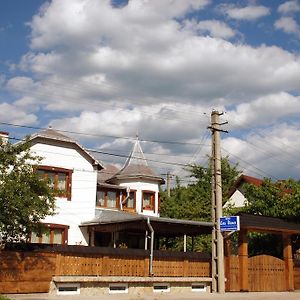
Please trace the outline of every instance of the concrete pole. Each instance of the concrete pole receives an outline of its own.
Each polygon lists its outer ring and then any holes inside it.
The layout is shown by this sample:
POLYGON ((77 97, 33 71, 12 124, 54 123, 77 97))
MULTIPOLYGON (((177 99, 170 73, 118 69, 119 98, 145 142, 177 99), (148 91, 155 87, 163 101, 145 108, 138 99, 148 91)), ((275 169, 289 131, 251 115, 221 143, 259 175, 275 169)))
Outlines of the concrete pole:
POLYGON ((212 220, 214 224, 212 239, 213 238, 212 244, 213 246, 212 260, 213 258, 212 267, 213 274, 215 278, 215 283, 213 277, 213 291, 217 291, 219 293, 225 293, 225 285, 224 262, 224 250, 223 237, 220 228, 220 218, 223 214, 222 203, 222 188, 221 165, 221 159, 220 136, 220 123, 219 119, 220 113, 216 111, 212 111, 211 118, 212 142, 212 168, 213 172, 212 185, 212 220))
POLYGON ((168 170, 167 175, 167 196, 170 197, 170 173, 168 170))

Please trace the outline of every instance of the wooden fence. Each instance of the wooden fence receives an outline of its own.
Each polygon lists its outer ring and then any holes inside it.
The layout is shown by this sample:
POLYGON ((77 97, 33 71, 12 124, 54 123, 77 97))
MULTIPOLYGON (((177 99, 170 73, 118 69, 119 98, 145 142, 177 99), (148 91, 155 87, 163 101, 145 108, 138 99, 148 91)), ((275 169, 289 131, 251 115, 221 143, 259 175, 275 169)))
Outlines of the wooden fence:
MULTIPOLYGON (((0 251, 0 293, 19 293, 42 292, 48 292, 50 285, 53 276, 62 276, 66 275, 81 276, 132 276, 145 277, 149 276, 149 251, 133 249, 119 249, 77 246, 58 246, 45 249, 35 249, 31 251, 0 251)), ((159 251, 155 251, 153 258, 153 276, 199 277, 210 277, 210 256, 199 253, 190 253, 159 251)))
POLYGON ((52 276, 55 272, 56 262, 56 254, 52 253, 15 252, 0 251, 0 293, 19 293, 42 292, 48 292, 50 283, 52 276))

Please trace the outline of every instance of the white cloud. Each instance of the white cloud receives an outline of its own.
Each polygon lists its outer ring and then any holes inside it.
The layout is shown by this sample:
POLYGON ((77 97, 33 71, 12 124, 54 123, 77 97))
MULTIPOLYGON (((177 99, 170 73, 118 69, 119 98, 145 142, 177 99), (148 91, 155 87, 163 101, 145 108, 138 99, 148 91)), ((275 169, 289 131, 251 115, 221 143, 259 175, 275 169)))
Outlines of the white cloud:
POLYGON ((223 155, 229 154, 230 160, 239 162, 239 166, 244 172, 244 174, 251 175, 259 178, 270 177, 274 180, 290 178, 299 178, 300 170, 300 166, 298 156, 295 154, 300 146, 300 130, 299 126, 283 124, 276 124, 276 126, 269 128, 264 131, 254 132, 249 135, 244 139, 233 137, 226 138, 222 141, 223 155))
POLYGON ((201 21, 197 22, 193 20, 194 21, 186 21, 184 25, 184 29, 194 31, 192 32, 208 33, 213 37, 220 38, 229 39, 235 36, 236 32, 225 23, 217 20, 209 20, 201 21))
MULTIPOLYGON (((42 12, 32 20, 32 51, 24 55, 20 65, 23 70, 34 72, 36 80, 33 86, 29 85, 24 95, 35 98, 37 105, 42 105, 45 110, 70 112, 84 110, 90 106, 97 112, 116 107, 124 107, 150 103, 154 104, 165 103, 200 104, 208 109, 214 106, 239 103, 267 94, 276 94, 283 90, 288 92, 299 91, 300 57, 277 47, 262 46, 255 48, 246 45, 236 44, 220 39, 200 36, 193 30, 184 30, 180 22, 172 17, 183 15, 193 7, 201 10, 209 1, 175 1, 173 6, 166 1, 130 1, 128 5, 121 8, 112 8, 109 1, 73 1, 54 1, 44 7, 42 12), (162 9, 161 5, 169 5, 173 8, 166 15, 162 9)), ((187 23, 193 29, 209 31, 211 35, 229 38, 234 34, 233 30, 224 23, 214 20, 187 23)), ((21 89, 15 85, 15 90, 21 89)), ((11 82, 11 91, 14 86, 11 82)))
POLYGON ((3 102, 5 103, 0 103, 0 118, 2 122, 6 122, 14 124, 31 125, 33 125, 37 123, 37 116, 31 113, 27 113, 25 110, 21 110, 19 109, 21 108, 16 105, 11 104, 7 103, 3 102))
POLYGON ((288 1, 278 6, 278 12, 284 14, 288 14, 298 12, 300 11, 300 5, 298 1, 296 0, 291 0, 293 1, 288 1))
MULTIPOLYGON (((240 129, 250 130, 259 126, 278 125, 287 117, 291 119, 299 115, 299 96, 300 60, 299 54, 286 51, 278 47, 262 45, 257 47, 228 41, 239 33, 225 23, 217 20, 187 20, 184 16, 193 9, 204 9, 210 1, 149 1, 131 0, 125 7, 113 8, 109 0, 55 0, 44 6, 30 24, 32 30, 31 49, 21 60, 19 67, 33 77, 15 77, 4 83, 4 87, 14 96, 11 104, 2 104, 3 117, 16 116, 15 123, 30 124, 38 121, 36 116, 40 113, 46 116, 42 122, 49 122, 54 128, 93 134, 98 136, 79 135, 75 137, 88 144, 104 145, 128 153, 129 144, 100 136, 106 135, 134 137, 136 132, 140 133, 141 138, 166 141, 185 141, 186 144, 145 144, 145 152, 156 153, 159 160, 188 163, 194 154, 198 160, 208 153, 207 142, 202 150, 199 144, 199 138, 208 136, 209 114, 212 108, 229 111, 227 116, 231 137, 224 140, 224 144, 231 152, 248 159, 254 164, 265 166, 264 162, 268 157, 266 153, 259 155, 249 149, 248 141, 257 141, 248 135, 246 141, 232 136, 240 129), (176 154, 181 155, 174 160, 176 154)), ((222 5, 223 11, 228 17, 237 20, 254 20, 270 14, 268 7, 253 5, 243 7, 222 5)), ((275 138, 275 129, 269 135, 275 138)), ((285 132, 294 138, 286 128, 285 132)), ((294 127, 295 137, 298 130, 294 127)), ((166 169, 174 167, 167 165, 166 169)))
POLYGON ((280 19, 275 22, 275 28, 283 30, 284 32, 290 34, 294 34, 300 36, 300 25, 291 17, 281 17, 280 19))
POLYGON ((278 94, 267 95, 254 100, 254 101, 237 105, 235 109, 228 112, 228 117, 231 121, 230 128, 253 128, 259 126, 268 125, 276 123, 281 119, 288 117, 300 115, 300 97, 294 96, 283 92, 278 94), (272 108, 272 113, 270 113, 270 108, 272 108))
POLYGON ((222 4, 220 5, 219 6, 219 10, 230 18, 238 20, 255 20, 262 17, 266 16, 270 14, 270 10, 268 7, 260 5, 261 6, 255 5, 251 5, 243 7, 240 7, 236 5, 228 4, 222 4))

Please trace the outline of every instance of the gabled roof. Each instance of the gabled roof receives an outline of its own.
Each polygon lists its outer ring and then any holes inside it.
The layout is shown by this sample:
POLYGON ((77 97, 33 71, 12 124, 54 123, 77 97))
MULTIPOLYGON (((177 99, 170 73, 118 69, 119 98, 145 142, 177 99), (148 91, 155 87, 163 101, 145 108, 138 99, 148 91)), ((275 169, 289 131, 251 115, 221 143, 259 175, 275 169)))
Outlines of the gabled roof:
POLYGON ((238 188, 239 187, 243 184, 245 183, 250 184, 252 184, 256 186, 260 186, 264 180, 260 179, 250 176, 244 175, 242 174, 236 181, 234 185, 232 187, 229 192, 229 197, 231 197, 238 188))
POLYGON ((76 141, 69 137, 65 135, 64 135, 57 131, 50 128, 43 130, 34 134, 30 136, 29 141, 33 141, 39 139, 51 140, 54 141, 68 143, 72 144, 79 148, 84 154, 92 160, 93 164, 93 165, 97 165, 98 169, 102 169, 103 167, 102 163, 101 163, 94 157, 82 146, 76 141))
POLYGON ((145 157, 140 144, 138 137, 137 138, 130 154, 124 165, 120 171, 115 174, 112 178, 107 180, 112 182, 117 181, 121 179, 138 179, 136 178, 151 180, 159 182, 164 184, 164 179, 155 174, 154 172, 148 165, 147 159, 145 157))

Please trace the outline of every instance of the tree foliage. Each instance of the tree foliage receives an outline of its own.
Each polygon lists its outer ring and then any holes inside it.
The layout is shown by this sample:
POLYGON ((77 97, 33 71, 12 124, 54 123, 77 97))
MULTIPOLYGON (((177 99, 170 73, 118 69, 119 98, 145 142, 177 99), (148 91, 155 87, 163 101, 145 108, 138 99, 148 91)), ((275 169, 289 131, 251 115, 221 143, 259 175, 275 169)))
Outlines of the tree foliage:
MULTIPOLYGON (((199 221, 211 221, 211 187, 212 169, 210 164, 208 168, 200 165, 192 165, 187 169, 190 173, 190 177, 195 182, 186 186, 181 186, 179 178, 177 178, 175 187, 171 189, 171 194, 169 198, 165 192, 161 192, 161 216, 170 218, 194 220, 199 221)), ((223 202, 224 204, 228 198, 228 191, 240 173, 237 165, 232 166, 229 162, 228 157, 224 157, 221 162, 222 174, 223 202)), ((207 238, 198 239, 196 243, 196 250, 201 251, 208 250, 211 243, 209 235, 207 238)))
POLYGON ((40 220, 54 213, 55 206, 54 199, 52 192, 45 181, 40 178, 33 170, 33 165, 38 164, 40 159, 30 153, 29 142, 20 143, 13 145, 9 142, 0 139, 0 235, 2 243, 16 241, 26 240, 32 231, 37 231, 41 229, 40 220))
POLYGON ((266 216, 279 217, 298 221, 297 220, 300 215, 300 182, 292 179, 278 181, 274 183, 269 179, 264 179, 261 186, 257 186, 248 184, 243 187, 244 188, 245 196, 247 200, 246 205, 242 210, 244 212, 266 216))
MULTIPOLYGON (((184 187, 181 186, 179 178, 177 178, 175 187, 171 191, 171 196, 167 197, 166 192, 162 193, 161 217, 162 216, 173 218, 193 220, 204 221, 211 221, 211 187, 212 169, 210 164, 208 168, 200 165, 191 165, 188 169, 191 178, 195 182, 184 187)), ((240 173, 237 165, 232 166, 229 162, 228 157, 226 157, 221 160, 222 176, 223 204, 228 200, 228 193, 230 188, 233 184, 240 173)))

